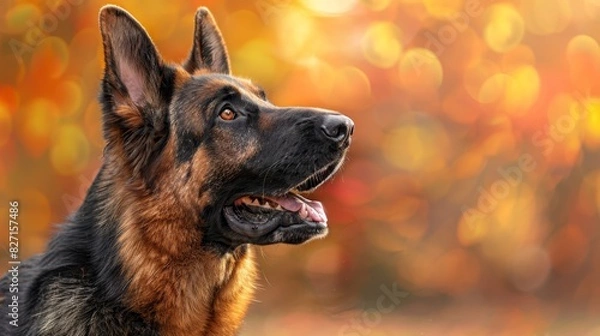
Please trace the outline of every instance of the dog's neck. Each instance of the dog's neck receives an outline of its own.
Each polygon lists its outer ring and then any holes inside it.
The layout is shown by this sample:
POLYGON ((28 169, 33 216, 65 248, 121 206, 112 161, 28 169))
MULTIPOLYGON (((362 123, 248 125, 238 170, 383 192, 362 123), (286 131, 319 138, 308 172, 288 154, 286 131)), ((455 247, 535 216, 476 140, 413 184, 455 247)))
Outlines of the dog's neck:
POLYGON ((178 198, 167 193, 145 194, 128 191, 125 187, 115 191, 116 198, 107 201, 118 209, 115 214, 118 219, 118 230, 117 243, 122 273, 127 278, 126 305, 151 323, 155 324, 164 335, 230 335, 222 330, 233 330, 240 324, 253 291, 255 276, 255 268, 250 247, 246 245, 225 251, 203 244, 199 212, 183 208, 178 198))

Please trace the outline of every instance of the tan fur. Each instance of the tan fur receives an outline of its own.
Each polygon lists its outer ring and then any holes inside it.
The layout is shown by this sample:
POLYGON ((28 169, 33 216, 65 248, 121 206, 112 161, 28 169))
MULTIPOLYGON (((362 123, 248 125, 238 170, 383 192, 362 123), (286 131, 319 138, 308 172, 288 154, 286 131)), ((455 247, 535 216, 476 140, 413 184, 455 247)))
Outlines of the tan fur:
POLYGON ((158 324, 163 335, 231 335, 238 327, 248 304, 253 282, 254 266, 249 253, 236 258, 229 256, 223 258, 210 251, 204 250, 200 245, 201 236, 195 219, 184 216, 172 210, 177 208, 172 199, 149 199, 131 204, 123 217, 121 232, 119 239, 121 256, 129 281, 130 290, 128 300, 132 308, 150 320, 158 324), (228 332, 222 333, 213 332, 207 333, 208 328, 214 331, 217 325, 227 328, 228 332))
POLYGON ((120 105, 115 108, 115 113, 122 117, 126 125, 133 128, 142 126, 143 122, 142 116, 140 112, 136 107, 128 105, 120 105))
POLYGON ((209 251, 201 250, 195 238, 180 227, 181 222, 171 222, 153 223, 162 226, 164 232, 171 231, 166 236, 154 237, 142 233, 135 220, 127 219, 120 240, 122 247, 122 257, 128 266, 127 270, 130 278, 130 303, 133 308, 150 320, 158 324, 162 335, 231 335, 238 328, 249 301, 252 287, 252 278, 247 276, 254 274, 254 266, 249 255, 245 255, 239 260, 231 260, 232 257, 222 258, 209 251), (216 331, 224 328, 228 331, 221 333, 216 331), (144 241, 144 237, 151 241, 144 241))
POLYGON ((179 168, 178 176, 180 176, 179 183, 175 187, 178 192, 178 201, 180 205, 186 205, 191 211, 195 211, 192 209, 201 209, 212 200, 210 190, 204 190, 200 195, 194 190, 198 190, 208 183, 210 183, 211 173, 209 168, 210 162, 207 154, 205 148, 199 148, 195 155, 195 159, 184 165, 179 168), (184 180, 182 176, 188 168, 191 172, 190 176, 188 180, 184 180))
POLYGON ((249 92, 253 95, 259 97, 263 93, 259 86, 258 86, 250 80, 248 79, 242 78, 238 78, 238 79, 244 90, 248 91, 249 92))
MULTIPOLYGON (((248 160, 260 150, 260 147, 257 139, 252 139, 252 140, 244 144, 243 147, 223 146, 223 153, 227 153, 225 156, 229 158, 228 166, 239 166, 239 163, 248 160)), ((226 144, 230 141, 228 140, 235 135, 229 132, 221 130, 216 130, 214 133, 214 138, 226 144)))
POLYGON ((254 283, 257 275, 252 255, 252 249, 249 249, 245 256, 238 260, 233 262, 237 262, 237 267, 233 268, 233 273, 230 277, 230 281, 219 291, 214 302, 214 308, 216 313, 211 320, 207 330, 207 335, 218 335, 220 336, 233 335, 241 323, 245 315, 248 306, 251 300, 254 289, 252 286, 248 286, 248 283, 254 283))
POLYGON ((209 72, 211 71, 205 68, 198 68, 200 69, 196 69, 193 73, 194 76, 199 76, 203 75, 211 73, 209 72))
MULTIPOLYGON (((209 193, 202 193, 200 198, 194 190, 206 180, 209 173, 204 150, 200 149, 196 154, 199 159, 190 162, 193 173, 185 183, 182 176, 189 167, 181 165, 176 172, 168 172, 180 176, 180 184, 160 184, 154 194, 142 196, 123 187, 118 198, 128 201, 119 205, 123 211, 119 238, 120 254, 129 284, 128 303, 136 311, 159 326, 162 335, 178 336, 191 335, 232 335, 238 329, 251 298, 255 273, 255 268, 250 248, 246 253, 222 256, 201 247, 201 224, 195 215, 199 209, 210 201, 209 193)), ((166 159, 161 165, 173 169, 174 163, 166 159)), ((170 157, 173 143, 169 143, 164 157, 170 157)))
POLYGON ((175 75, 175 89, 178 89, 182 87, 184 83, 188 81, 191 77, 191 75, 185 70, 181 67, 176 65, 175 70, 176 70, 175 75))

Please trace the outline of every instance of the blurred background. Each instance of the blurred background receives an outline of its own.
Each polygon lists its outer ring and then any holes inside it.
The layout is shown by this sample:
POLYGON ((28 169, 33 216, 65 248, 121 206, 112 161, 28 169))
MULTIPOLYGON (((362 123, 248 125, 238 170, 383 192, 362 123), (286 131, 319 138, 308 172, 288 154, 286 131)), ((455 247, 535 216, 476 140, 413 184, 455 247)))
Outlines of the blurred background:
MULTIPOLYGON (((215 16, 228 44, 234 74, 251 78, 265 87, 271 100, 278 105, 312 105, 338 110, 355 119, 356 130, 349 158, 340 174, 313 196, 324 202, 331 222, 328 238, 302 246, 275 246, 259 248, 260 286, 241 335, 600 335, 600 152, 600 0, 539 0, 517 1, 467 0, 373 0, 144 1, 113 1, 130 11, 146 27, 165 59, 179 62, 185 58, 191 45, 194 11, 200 5, 208 6, 215 16)), ((42 251, 56 225, 78 207, 101 162, 103 144, 97 95, 103 64, 97 14, 104 0, 5 0, 0 3, 0 185, 2 213, 8 213, 6 199, 20 200, 21 259, 42 251)), ((0 271, 7 269, 7 238, 1 238, 0 271)), ((7 225, 1 225, 1 236, 7 237, 7 225)))

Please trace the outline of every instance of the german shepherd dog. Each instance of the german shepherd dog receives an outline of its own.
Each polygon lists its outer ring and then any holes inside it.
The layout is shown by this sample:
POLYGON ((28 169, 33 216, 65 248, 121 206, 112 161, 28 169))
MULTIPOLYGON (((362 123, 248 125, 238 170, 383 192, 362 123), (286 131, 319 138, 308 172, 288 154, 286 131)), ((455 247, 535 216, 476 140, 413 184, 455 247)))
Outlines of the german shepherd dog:
POLYGON ((234 335, 241 324, 251 298, 256 276, 252 246, 280 243, 297 244, 327 235, 327 218, 321 204, 298 194, 314 190, 336 172, 342 163, 353 132, 353 122, 341 114, 324 109, 274 106, 266 97, 263 90, 250 81, 232 76, 224 42, 212 16, 205 7, 197 10, 193 45, 189 56, 182 65, 166 64, 161 58, 143 27, 126 11, 116 6, 105 6, 100 10, 99 23, 103 41, 105 68, 100 97, 106 146, 102 165, 82 204, 51 240, 46 252, 23 263, 19 271, 19 302, 18 327, 14 326, 7 306, 14 294, 9 292, 9 276, 2 278, 2 320, 0 335, 86 336, 90 335, 234 335))

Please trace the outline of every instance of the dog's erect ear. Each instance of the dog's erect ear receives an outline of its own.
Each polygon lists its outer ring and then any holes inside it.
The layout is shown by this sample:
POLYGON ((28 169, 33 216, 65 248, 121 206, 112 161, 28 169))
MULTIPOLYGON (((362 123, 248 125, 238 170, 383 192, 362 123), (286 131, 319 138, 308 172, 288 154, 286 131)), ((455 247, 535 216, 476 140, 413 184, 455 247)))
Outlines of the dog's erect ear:
POLYGON ((197 11, 195 17, 195 26, 193 44, 192 49, 186 61, 184 62, 183 67, 190 73, 202 68, 204 68, 217 73, 230 74, 230 70, 229 59, 224 42, 221 34, 212 15, 208 9, 204 7, 200 7, 197 11))
POLYGON ((149 105, 155 107, 160 98, 161 70, 162 61, 152 41, 142 26, 126 11, 116 6, 108 5, 101 9, 99 17, 100 28, 103 40, 105 64, 104 85, 103 89, 105 94, 111 96, 116 108, 120 105, 128 105, 135 110, 149 105))
POLYGON ((168 104, 170 99, 173 75, 162 61, 152 41, 142 26, 126 11, 116 6, 109 5, 102 8, 99 15, 99 20, 104 49, 105 68, 102 86, 101 101, 103 105, 103 112, 104 135, 107 141, 107 149, 119 151, 117 157, 130 171, 131 176, 141 176, 146 185, 151 185, 152 172, 156 162, 155 158, 163 148, 168 138, 168 104))

